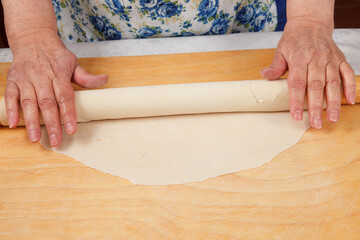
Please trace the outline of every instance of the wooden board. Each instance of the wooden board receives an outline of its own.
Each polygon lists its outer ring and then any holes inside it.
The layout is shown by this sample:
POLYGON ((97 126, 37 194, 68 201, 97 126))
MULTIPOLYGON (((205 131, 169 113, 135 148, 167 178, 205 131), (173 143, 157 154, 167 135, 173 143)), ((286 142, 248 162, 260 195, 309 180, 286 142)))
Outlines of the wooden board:
MULTIPOLYGON (((45 149, 39 144, 28 143, 25 128, 10 129, 0 126, 0 239, 206 239, 307 239, 360 239, 360 106, 342 106, 340 123, 334 124, 325 123, 322 130, 309 129, 298 144, 281 153, 269 163, 257 168, 221 176, 197 183, 167 186, 140 186, 123 179, 91 169, 70 158, 45 149)), ((272 62, 273 50, 251 50, 226 52, 134 57, 81 59, 80 64, 93 73, 109 73, 111 80, 107 87, 202 81, 216 81, 260 78, 258 71, 272 62), (170 60, 176 61, 180 57, 182 65, 169 64, 170 60), (156 66, 158 62, 163 62, 162 67, 156 66)), ((0 92, 3 93, 6 70, 10 64, 0 64, 0 92)))

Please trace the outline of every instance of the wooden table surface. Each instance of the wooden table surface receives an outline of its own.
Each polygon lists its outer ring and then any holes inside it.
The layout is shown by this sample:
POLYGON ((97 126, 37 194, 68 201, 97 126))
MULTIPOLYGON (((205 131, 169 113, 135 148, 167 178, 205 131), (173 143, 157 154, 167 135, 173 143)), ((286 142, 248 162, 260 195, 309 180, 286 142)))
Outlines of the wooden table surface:
MULTIPOLYGON (((335 124, 325 123, 322 130, 309 129, 297 144, 281 153, 270 162, 260 167, 221 176, 197 183, 166 186, 147 186, 135 185, 124 179, 92 169, 69 157, 44 149, 41 145, 28 142, 24 128, 10 129, 0 126, 0 239, 207 239, 284 239, 288 240, 303 239, 360 239, 360 105, 342 107, 340 123, 335 124)), ((111 79, 106 87, 114 87, 188 82, 223 81, 247 79, 260 79, 259 70, 271 63, 274 50, 237 51, 130 57, 79 59, 82 66, 93 73, 108 73, 111 79)), ((0 67, 0 94, 3 94, 8 63, 2 63, 0 67)))

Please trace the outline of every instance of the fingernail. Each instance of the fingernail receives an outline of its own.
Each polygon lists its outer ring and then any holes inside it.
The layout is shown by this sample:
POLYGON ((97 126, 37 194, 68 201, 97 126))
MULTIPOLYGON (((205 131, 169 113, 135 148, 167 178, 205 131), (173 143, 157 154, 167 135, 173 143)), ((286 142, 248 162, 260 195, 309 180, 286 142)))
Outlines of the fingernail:
POLYGON ((320 129, 322 128, 322 120, 320 116, 316 116, 314 119, 313 124, 315 128, 320 129))
POLYGON ((59 142, 57 137, 56 134, 51 134, 50 137, 50 142, 51 146, 55 147, 56 146, 57 146, 59 142))
POLYGON ((260 71, 260 72, 263 76, 265 73, 268 69, 269 68, 265 68, 261 70, 260 71))
POLYGON ((302 111, 300 110, 295 110, 294 115, 294 119, 298 121, 302 120, 302 111))
POLYGON ((353 94, 351 95, 350 95, 349 99, 351 104, 355 104, 355 95, 353 94))
POLYGON ((335 122, 337 122, 339 119, 339 112, 336 110, 332 110, 330 111, 330 115, 329 117, 330 121, 335 122))
POLYGON ((38 134, 36 130, 30 130, 29 133, 29 137, 30 141, 35 142, 37 142, 39 139, 38 134))
POLYGON ((66 130, 68 134, 73 134, 74 130, 74 128, 72 124, 73 123, 67 123, 66 126, 66 130))
POLYGON ((9 113, 7 117, 8 117, 8 120, 9 128, 13 128, 15 124, 13 120, 13 116, 12 113, 9 113))
POLYGON ((15 125, 12 120, 9 120, 9 128, 14 128, 14 124, 15 125))

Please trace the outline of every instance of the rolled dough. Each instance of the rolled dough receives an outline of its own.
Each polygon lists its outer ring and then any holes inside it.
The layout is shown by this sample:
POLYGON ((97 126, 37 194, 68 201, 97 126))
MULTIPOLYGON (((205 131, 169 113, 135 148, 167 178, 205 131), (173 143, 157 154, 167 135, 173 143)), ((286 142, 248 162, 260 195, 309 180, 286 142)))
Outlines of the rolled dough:
POLYGON ((61 146, 57 148, 50 148, 44 126, 41 142, 45 147, 72 157, 93 168, 127 179, 136 184, 154 185, 182 184, 203 180, 225 174, 256 167, 268 162, 283 150, 297 143, 310 124, 305 113, 303 122, 294 122, 288 112, 261 113, 252 111, 282 111, 288 109, 288 94, 286 81, 243 81, 241 82, 226 82, 191 84, 184 84, 88 91, 76 92, 79 121, 85 121, 79 124, 77 134, 73 136, 65 135, 61 146), (92 120, 139 117, 145 118, 106 120, 86 122, 92 120), (246 111, 246 113, 234 113, 239 111, 246 111))
MULTIPOLYGON (((113 119, 156 116, 163 116, 185 114, 214 113, 219 112, 241 112, 284 111, 289 109, 288 102, 288 92, 286 80, 271 81, 263 80, 258 80, 254 81, 235 81, 223 82, 176 84, 138 87, 131 87, 95 90, 76 91, 75 93, 78 122, 85 122, 94 120, 113 119)), ((2 125, 8 125, 5 108, 5 101, 0 102, 0 121, 2 125)), ((20 125, 24 125, 23 121, 20 121, 20 125)))

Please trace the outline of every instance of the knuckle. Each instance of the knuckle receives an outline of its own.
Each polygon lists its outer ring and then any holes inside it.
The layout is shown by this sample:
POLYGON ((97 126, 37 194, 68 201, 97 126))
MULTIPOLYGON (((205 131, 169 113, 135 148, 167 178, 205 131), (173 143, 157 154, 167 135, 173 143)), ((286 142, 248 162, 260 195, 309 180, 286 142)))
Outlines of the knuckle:
POLYGON ((77 62, 77 58, 75 54, 71 53, 69 53, 66 58, 67 59, 66 63, 67 61, 67 65, 66 66, 70 68, 72 68, 75 63, 77 62))
POLYGON ((293 65, 295 65, 295 66, 300 64, 300 61, 298 60, 306 60, 307 56, 305 53, 305 51, 298 51, 293 54, 293 59, 296 61, 293 61, 293 65))
POLYGON ((350 68, 346 70, 345 73, 347 75, 355 75, 355 71, 351 68, 350 68))
POLYGON ((56 106, 56 101, 55 103, 54 99, 48 98, 43 98, 45 99, 41 99, 39 102, 39 107, 42 109, 48 109, 55 108, 56 106))
POLYGON ((329 54, 326 50, 323 50, 325 49, 319 46, 315 47, 312 47, 308 49, 308 53, 307 57, 309 60, 320 59, 327 58, 329 54))
POLYGON ((292 108, 297 109, 302 109, 304 105, 304 101, 303 100, 295 99, 291 102, 291 104, 292 108))
MULTIPOLYGON (((293 60, 290 64, 289 68, 292 69, 302 69, 306 63, 304 65, 304 62, 300 61, 293 60)), ((301 59, 303 58, 298 58, 301 59)))
POLYGON ((344 55, 342 53, 338 53, 336 54, 332 57, 332 61, 335 66, 339 67, 341 64, 345 59, 344 55))
POLYGON ((17 99, 15 96, 6 91, 4 96, 5 102, 7 102, 16 101, 17 99))
POLYGON ((20 71, 19 71, 15 68, 11 68, 8 73, 7 76, 7 81, 9 82, 13 82, 15 83, 21 81, 22 78, 21 77, 20 71))
POLYGON ((323 109, 324 105, 324 99, 322 98, 315 97, 311 97, 312 100, 308 103, 308 107, 309 109, 321 111, 323 109))
POLYGON ((9 101, 13 100, 17 100, 17 98, 18 94, 16 94, 12 91, 10 91, 7 87, 4 93, 4 98, 6 101, 11 100, 9 101))
POLYGON ((63 112, 62 115, 61 113, 63 120, 68 119, 72 119, 74 115, 73 114, 71 111, 65 111, 67 112, 63 112))
POLYGON ((46 123, 46 127, 47 129, 49 134, 53 134, 54 133, 56 134, 60 132, 60 125, 59 125, 55 123, 48 123, 47 125, 46 123))
POLYGON ((296 57, 299 59, 303 59, 308 63, 315 59, 326 60, 330 59, 333 54, 333 51, 328 42, 320 40, 315 41, 317 42, 307 45, 306 45, 300 48, 296 51, 296 57))
POLYGON ((63 63, 62 60, 66 63, 72 64, 72 63, 77 61, 77 58, 75 54, 70 51, 66 51, 62 58, 61 57, 58 61, 58 63, 63 63))
POLYGON ((325 82, 320 80, 314 79, 312 80, 310 80, 308 84, 308 89, 313 90, 320 90, 324 88, 325 84, 325 82))
POLYGON ((332 51, 328 46, 324 45, 320 47, 316 53, 322 55, 320 56, 324 56, 328 59, 333 55, 332 51))
POLYGON ((340 109, 341 104, 341 100, 339 99, 340 100, 335 101, 337 100, 327 100, 327 108, 330 109, 340 109))
POLYGON ((295 79, 291 81, 290 80, 289 84, 291 88, 299 89, 303 89, 302 90, 306 88, 306 82, 298 79, 295 79))
POLYGON ((308 46, 307 48, 303 49, 304 53, 308 53, 305 55, 311 56, 315 55, 316 48, 313 46, 308 46))
POLYGON ((329 78, 328 80, 327 78, 326 85, 331 87, 335 86, 333 87, 339 87, 341 84, 341 82, 339 78, 329 78))
POLYGON ((350 91, 355 92, 356 88, 356 84, 355 83, 351 83, 349 84, 345 84, 345 90, 352 90, 350 91))
POLYGON ((15 97, 19 95, 19 91, 17 86, 16 84, 12 82, 8 82, 4 92, 4 97, 15 97))
POLYGON ((313 57, 319 57, 324 54, 323 50, 319 48, 313 48, 310 52, 313 57))
POLYGON ((36 103, 37 102, 33 99, 29 98, 25 98, 21 100, 21 105, 24 107, 30 106, 34 106, 36 103))
POLYGON ((63 93, 59 94, 59 95, 57 99, 58 103, 62 104, 67 103, 72 101, 73 97, 71 94, 67 93, 63 93))
POLYGON ((315 53, 319 53, 322 54, 327 53, 325 54, 330 54, 332 48, 330 47, 328 42, 323 40, 319 39, 317 42, 315 49, 315 53))
POLYGON ((319 110, 322 109, 324 102, 323 98, 313 97, 311 97, 311 101, 309 101, 308 105, 310 109, 314 110, 317 109, 319 110))
POLYGON ((77 62, 77 58, 76 55, 70 52, 69 52, 64 55, 65 56, 61 58, 53 65, 55 72, 61 72, 67 74, 72 75, 72 70, 74 69, 77 62))

